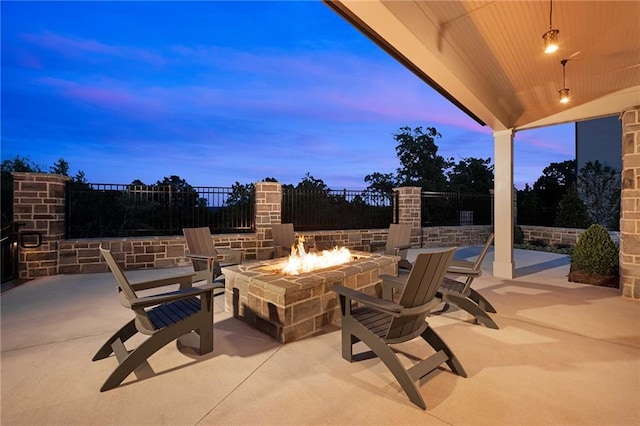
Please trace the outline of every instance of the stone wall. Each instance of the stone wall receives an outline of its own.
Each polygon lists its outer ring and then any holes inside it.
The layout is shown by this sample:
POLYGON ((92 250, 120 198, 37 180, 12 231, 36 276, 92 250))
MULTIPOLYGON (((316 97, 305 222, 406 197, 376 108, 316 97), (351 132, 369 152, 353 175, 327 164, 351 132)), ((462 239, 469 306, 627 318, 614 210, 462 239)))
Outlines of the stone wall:
POLYGON ((621 288, 623 296, 640 300, 640 105, 622 114, 623 137, 622 144, 622 177, 621 216, 620 227, 621 231, 620 262, 621 288))
POLYGON ((549 245, 560 244, 564 244, 572 246, 576 244, 580 235, 584 232, 584 229, 547 227, 539 226, 519 225, 523 232, 525 242, 538 241, 542 241, 549 245))
POLYGON ((64 239, 65 231, 65 186, 69 178, 64 176, 40 173, 28 173, 14 172, 14 202, 13 206, 14 214, 14 224, 19 226, 19 231, 24 233, 23 240, 27 247, 19 249, 18 278, 32 278, 57 274, 57 266, 59 243, 64 239))

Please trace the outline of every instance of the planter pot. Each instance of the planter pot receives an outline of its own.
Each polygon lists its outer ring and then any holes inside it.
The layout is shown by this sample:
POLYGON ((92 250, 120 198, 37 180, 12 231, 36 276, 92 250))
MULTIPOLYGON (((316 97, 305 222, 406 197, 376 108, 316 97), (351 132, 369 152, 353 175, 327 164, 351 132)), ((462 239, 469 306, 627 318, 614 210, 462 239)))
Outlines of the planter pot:
POLYGON ((572 264, 570 270, 568 277, 568 281, 580 283, 617 288, 619 288, 619 275, 617 274, 612 275, 592 274, 586 273, 579 270, 575 268, 572 264))

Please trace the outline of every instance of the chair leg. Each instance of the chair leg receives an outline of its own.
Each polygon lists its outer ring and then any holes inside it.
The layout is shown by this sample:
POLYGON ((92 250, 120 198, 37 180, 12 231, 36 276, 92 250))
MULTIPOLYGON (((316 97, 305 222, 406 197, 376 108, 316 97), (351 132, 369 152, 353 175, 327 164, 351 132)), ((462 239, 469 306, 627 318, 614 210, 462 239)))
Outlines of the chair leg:
POLYGON ((109 356, 113 353, 112 345, 115 341, 119 340, 123 343, 133 336, 138 332, 135 326, 135 318, 126 324, 119 330, 111 336, 97 352, 93 357, 92 361, 103 359, 109 356))
POLYGON ((201 296, 201 310, 196 320, 202 325, 196 330, 200 338, 199 354, 202 355, 213 351, 213 297, 212 293, 208 293, 201 296))
POLYGON ((489 328, 495 329, 499 329, 498 325, 490 318, 488 314, 477 305, 469 299, 463 296, 459 296, 454 294, 445 294, 444 296, 447 301, 455 305, 473 315, 475 319, 484 325, 489 328))
POLYGON ((470 288, 470 293, 468 297, 477 304, 482 309, 486 312, 497 313, 496 309, 492 305, 490 302, 474 289, 470 288))
POLYGON ((453 372, 462 377, 467 377, 467 374, 459 360, 453 352, 433 329, 429 325, 421 335, 421 337, 435 350, 444 352, 448 359, 446 362, 449 367, 453 372))
POLYGON ((358 339, 365 343, 384 363, 394 376, 406 394, 413 403, 422 409, 426 410, 426 405, 414 381, 413 381, 405 368, 391 348, 381 339, 372 333, 364 326, 359 323, 353 323, 352 327, 358 339))
POLYGON ((134 350, 130 352, 114 370, 105 381, 100 390, 102 392, 116 387, 143 362, 160 349, 177 338, 193 330, 193 322, 185 320, 184 324, 177 324, 163 329, 152 335, 134 350))

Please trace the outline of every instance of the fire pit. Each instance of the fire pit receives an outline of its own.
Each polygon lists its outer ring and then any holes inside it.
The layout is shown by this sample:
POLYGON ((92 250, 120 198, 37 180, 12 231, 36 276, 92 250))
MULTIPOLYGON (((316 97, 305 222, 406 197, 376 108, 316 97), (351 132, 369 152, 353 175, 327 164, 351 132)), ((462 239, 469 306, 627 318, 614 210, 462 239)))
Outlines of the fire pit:
POLYGON ((302 272, 295 275, 285 275, 281 272, 286 259, 276 259, 244 264, 222 268, 226 279, 225 302, 226 311, 233 311, 234 315, 273 337, 283 344, 311 334, 334 322, 339 321, 340 315, 338 297, 330 290, 336 283, 371 294, 379 296, 381 291, 379 275, 387 274, 396 275, 399 257, 355 251, 351 251, 347 263, 307 272, 302 272))

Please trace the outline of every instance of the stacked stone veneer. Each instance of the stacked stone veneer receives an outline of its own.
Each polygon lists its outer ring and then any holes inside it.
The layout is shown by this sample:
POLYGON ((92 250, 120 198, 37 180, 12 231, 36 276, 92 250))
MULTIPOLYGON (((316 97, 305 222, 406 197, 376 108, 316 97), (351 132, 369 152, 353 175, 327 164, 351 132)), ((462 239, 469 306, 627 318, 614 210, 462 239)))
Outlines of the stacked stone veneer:
POLYGON ((640 300, 640 105, 623 113, 621 117, 623 138, 622 143, 622 183, 621 206, 621 217, 620 228, 621 232, 620 259, 621 290, 623 296, 640 300))
MULTIPOLYGON (((15 172, 14 177, 14 222, 22 225, 19 230, 24 233, 39 233, 42 237, 42 246, 19 248, 19 278, 30 279, 41 276, 108 271, 107 265, 98 253, 100 245, 110 249, 125 269, 134 269, 185 266, 191 264, 185 256, 186 244, 182 236, 65 240, 65 187, 68 177, 49 174, 15 172)), ((623 180, 620 261, 623 295, 640 299, 640 142, 638 118, 639 112, 635 109, 624 114, 623 180)), ((243 250, 245 260, 262 260, 272 257, 271 225, 281 221, 282 190, 279 183, 260 182, 256 184, 256 232, 251 234, 219 234, 212 237, 217 247, 243 250)), ((420 228, 420 189, 412 187, 397 188, 399 197, 398 222, 412 224, 412 244, 417 247, 461 246, 484 243, 492 226, 436 227, 420 228)), ((386 240, 388 229, 300 232, 314 247, 325 248, 337 245, 351 249, 368 251, 371 243, 386 240)), ((541 240, 551 244, 575 244, 582 230, 578 229, 522 226, 526 241, 541 240)), ((37 239, 32 235, 24 238, 25 243, 33 245, 37 239)))
POLYGON ((19 225, 19 231, 24 233, 23 241, 27 247, 19 249, 19 257, 18 274, 19 278, 32 278, 57 274, 59 243, 64 239, 65 229, 65 187, 68 177, 58 175, 38 173, 26 173, 14 172, 14 224, 19 225), (38 242, 41 237, 40 246, 34 247, 38 242))
POLYGON ((337 296, 331 289, 334 285, 339 284, 373 295, 381 296, 380 275, 385 274, 396 275, 399 257, 357 252, 354 255, 363 257, 351 263, 318 271, 305 273, 295 276, 284 276, 270 269, 273 264, 281 262, 285 259, 278 259, 234 266, 223 269, 226 283, 225 298, 226 310, 283 343, 287 343, 317 332, 329 324, 338 321, 340 317, 340 308, 337 296))

